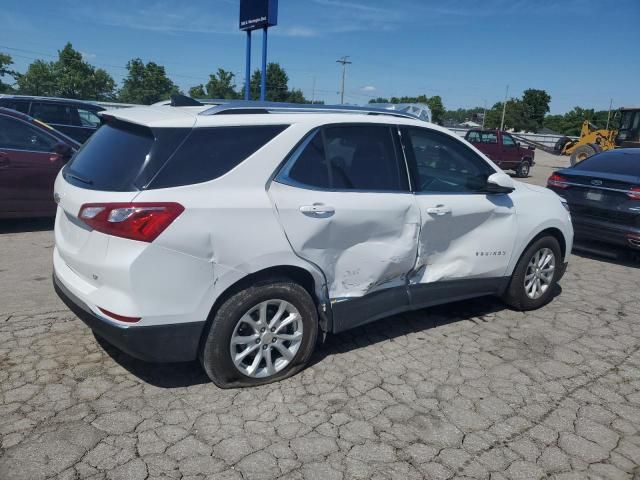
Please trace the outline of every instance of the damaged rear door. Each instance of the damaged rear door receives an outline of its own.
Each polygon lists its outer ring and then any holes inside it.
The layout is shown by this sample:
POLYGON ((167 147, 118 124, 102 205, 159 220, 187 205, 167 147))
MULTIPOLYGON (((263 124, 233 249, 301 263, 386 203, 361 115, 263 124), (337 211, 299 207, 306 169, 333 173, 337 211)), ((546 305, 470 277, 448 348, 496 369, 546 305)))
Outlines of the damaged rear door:
POLYGON ((414 182, 415 197, 421 213, 422 222, 416 266, 409 279, 412 305, 416 307, 439 303, 444 299, 453 300, 500 292, 509 278, 505 276, 512 255, 517 231, 517 223, 514 204, 508 194, 490 194, 486 192, 486 179, 496 171, 493 167, 460 140, 444 133, 425 128, 410 127, 401 129, 401 136, 414 182))
POLYGON ((407 276, 414 266, 420 225, 420 213, 409 187, 408 173, 395 127, 376 124, 342 124, 324 127, 311 132, 292 154, 268 190, 292 248, 299 256, 315 264, 324 272, 334 317, 334 331, 340 331, 405 309, 409 303, 407 288, 407 276))

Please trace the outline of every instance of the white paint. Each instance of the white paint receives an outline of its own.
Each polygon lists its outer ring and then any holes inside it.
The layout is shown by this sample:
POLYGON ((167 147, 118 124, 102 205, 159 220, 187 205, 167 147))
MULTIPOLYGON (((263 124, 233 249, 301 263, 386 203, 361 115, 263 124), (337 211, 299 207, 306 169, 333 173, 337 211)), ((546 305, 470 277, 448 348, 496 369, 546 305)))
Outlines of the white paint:
POLYGON ((122 315, 142 317, 141 326, 205 320, 217 298, 244 276, 275 266, 296 266, 309 272, 315 280, 317 298, 325 299, 325 287, 331 298, 358 297, 373 291, 409 282, 430 282, 458 278, 510 275, 519 257, 533 237, 545 228, 556 227, 564 234, 570 252, 573 234, 570 220, 555 193, 517 183, 511 195, 420 195, 394 193, 325 192, 302 189, 268 181, 287 155, 307 132, 327 123, 388 123, 432 128, 457 138, 445 129, 416 120, 357 114, 286 114, 197 116, 201 108, 148 107, 110 111, 114 116, 140 124, 158 126, 210 126, 260 124, 291 124, 281 135, 225 175, 208 183, 131 193, 93 191, 74 187, 59 176, 54 189, 61 197, 55 228, 54 270, 66 287, 97 313, 98 306, 122 315), (133 202, 173 201, 182 204, 186 211, 151 244, 107 236, 82 225, 76 218, 82 204, 98 202, 133 202), (318 203, 333 207, 335 212, 323 219, 301 213, 300 207, 318 203), (451 212, 441 216, 429 214, 428 210, 443 205, 451 212), (505 251, 506 255, 478 257, 475 252, 505 251))

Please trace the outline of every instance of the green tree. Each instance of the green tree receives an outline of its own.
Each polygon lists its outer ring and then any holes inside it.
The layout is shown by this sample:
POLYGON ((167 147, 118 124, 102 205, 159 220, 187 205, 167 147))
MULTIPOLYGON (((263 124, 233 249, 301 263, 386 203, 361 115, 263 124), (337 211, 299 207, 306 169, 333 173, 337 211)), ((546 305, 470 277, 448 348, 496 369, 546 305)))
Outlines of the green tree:
MULTIPOLYGON (((286 102, 289 96, 288 84, 289 78, 285 70, 277 63, 269 63, 267 67, 266 82, 266 100, 276 102, 286 102)), ((260 99, 261 81, 261 70, 255 70, 251 78, 250 85, 251 98, 255 100, 260 99)))
POLYGON ((153 62, 149 62, 145 65, 143 61, 139 58, 131 59, 127 64, 128 74, 123 83, 123 86, 120 92, 120 101, 127 103, 149 104, 168 99, 172 95, 179 93, 179 89, 167 76, 164 67, 153 62))
POLYGON ((18 88, 20 93, 32 95, 57 96, 68 98, 99 100, 109 100, 114 98, 115 83, 112 77, 103 69, 97 69, 83 60, 81 53, 74 49, 71 43, 67 43, 63 49, 58 52, 58 60, 51 62, 46 62, 42 60, 36 60, 29 66, 26 73, 18 78, 18 88))
POLYGON ((429 107, 431 111, 431 119, 432 123, 442 124, 444 120, 445 109, 442 100, 440 96, 434 96, 429 98, 426 102, 429 107))
POLYGON ((523 123, 521 126, 523 130, 536 132, 543 127, 545 115, 549 112, 549 104, 551 100, 551 96, 544 90, 534 89, 528 89, 523 92, 522 101, 522 107, 523 123))
POLYGON ((237 99, 241 95, 236 91, 235 78, 235 74, 229 71, 219 68, 216 74, 210 75, 210 78, 206 85, 207 96, 210 98, 223 99, 237 99))
POLYGON ((85 99, 104 100, 113 99, 115 86, 115 82, 105 70, 95 68, 84 60, 81 53, 73 48, 72 43, 67 43, 63 49, 58 52, 58 60, 52 64, 52 71, 56 79, 57 85, 57 95, 67 98, 85 99))
POLYGON ((207 97, 206 93, 202 84, 189 88, 189 96, 193 98, 205 98, 207 97))
POLYGON ((50 96, 56 96, 58 93, 56 77, 52 67, 52 63, 41 60, 37 60, 30 64, 26 72, 17 79, 19 93, 27 95, 50 96))
POLYGON ((8 54, 0 53, 0 93, 5 93, 10 92, 13 90, 11 85, 4 82, 5 78, 9 76, 16 80, 20 76, 14 70, 8 69, 13 63, 12 57, 8 54))

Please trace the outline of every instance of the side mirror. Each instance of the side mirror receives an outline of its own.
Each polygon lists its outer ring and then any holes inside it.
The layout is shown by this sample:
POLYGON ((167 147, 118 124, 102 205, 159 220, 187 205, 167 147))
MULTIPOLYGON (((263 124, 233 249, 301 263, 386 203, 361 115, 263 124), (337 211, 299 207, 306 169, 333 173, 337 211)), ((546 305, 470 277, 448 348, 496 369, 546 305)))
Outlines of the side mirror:
POLYGON ((500 173, 495 173, 489 176, 487 180, 486 187, 486 192, 494 194, 505 194, 513 192, 515 189, 515 184, 511 177, 506 174, 502 172, 500 173))
POLYGON ((521 142, 517 142, 517 146, 519 147, 523 146, 521 144, 521 142))
POLYGON ((72 156, 73 152, 72 148, 68 145, 64 143, 60 142, 55 144, 53 148, 53 152, 59 155, 62 159, 67 160, 72 156))

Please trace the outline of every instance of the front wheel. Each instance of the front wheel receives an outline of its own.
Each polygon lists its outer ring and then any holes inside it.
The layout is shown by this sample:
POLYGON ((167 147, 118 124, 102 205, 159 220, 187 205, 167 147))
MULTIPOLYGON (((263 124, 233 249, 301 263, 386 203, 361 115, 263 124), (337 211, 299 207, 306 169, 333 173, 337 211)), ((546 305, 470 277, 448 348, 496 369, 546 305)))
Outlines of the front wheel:
POLYGON ((516 176, 519 178, 526 178, 529 176, 531 163, 527 160, 523 160, 517 168, 516 171, 516 176))
POLYGON ((536 309, 542 307, 552 299, 557 282, 561 274, 562 266, 561 250, 558 242, 553 236, 543 236, 534 241, 523 253, 514 270, 507 290, 503 296, 503 300, 514 309, 523 311, 536 309))
POLYGON ((579 163, 583 161, 597 153, 594 147, 590 144, 585 144, 587 145, 582 145, 576 148, 571 155, 570 160, 571 165, 574 166, 579 163))
POLYGON ((282 380, 300 371, 307 363, 314 349, 318 332, 318 319, 315 304, 308 292, 298 284, 286 280, 254 285, 228 298, 217 311, 207 334, 201 354, 203 368, 214 383, 221 388, 244 387, 260 385, 282 380))

